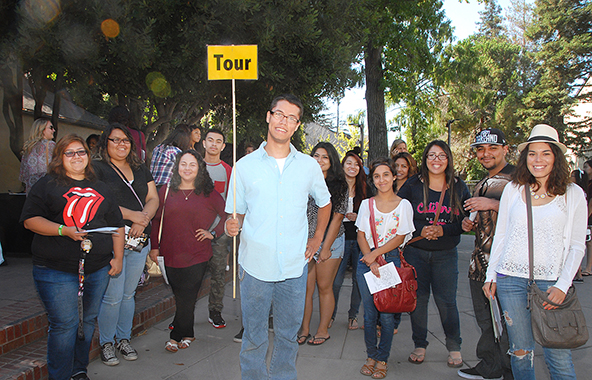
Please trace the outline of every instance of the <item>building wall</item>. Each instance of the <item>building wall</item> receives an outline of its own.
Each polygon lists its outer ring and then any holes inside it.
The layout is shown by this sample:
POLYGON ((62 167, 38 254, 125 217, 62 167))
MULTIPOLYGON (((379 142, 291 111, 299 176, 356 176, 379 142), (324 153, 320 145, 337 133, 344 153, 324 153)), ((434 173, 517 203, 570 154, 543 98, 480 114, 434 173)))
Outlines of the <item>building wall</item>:
MULTIPOLYGON (((24 190, 22 183, 18 179, 20 167, 20 162, 11 150, 9 141, 10 137, 10 132, 3 115, 0 114, 0 193, 15 192, 20 192, 24 190)), ((95 129, 87 127, 83 127, 60 120, 58 127, 58 133, 56 137, 56 141, 67 134, 74 133, 79 135, 86 139, 89 135, 95 133, 100 134, 100 128, 95 129)), ((34 120, 31 114, 23 113, 24 137, 25 141, 27 140, 30 132, 30 128, 34 120)), ((3 90, 0 86, 0 99, 3 99, 3 90)))

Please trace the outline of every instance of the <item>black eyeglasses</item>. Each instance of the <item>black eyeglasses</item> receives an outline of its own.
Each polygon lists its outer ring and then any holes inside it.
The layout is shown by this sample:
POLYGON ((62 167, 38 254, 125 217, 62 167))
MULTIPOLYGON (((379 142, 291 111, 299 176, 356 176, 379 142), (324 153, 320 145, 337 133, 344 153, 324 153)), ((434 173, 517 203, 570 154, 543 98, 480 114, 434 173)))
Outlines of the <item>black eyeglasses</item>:
POLYGON ((122 139, 118 138, 108 138, 108 140, 113 142, 115 145, 119 145, 121 143, 127 144, 126 145, 131 143, 130 139, 126 138, 122 139))
POLYGON ((285 118, 289 123, 293 124, 297 124, 300 120, 293 116, 286 116, 282 111, 276 110, 278 111, 270 111, 271 114, 276 120, 281 121, 285 118))
POLYGON ((86 150, 82 149, 83 150, 73 151, 68 151, 64 152, 64 155, 69 158, 71 158, 78 154, 79 157, 83 157, 87 155, 87 154, 86 150))

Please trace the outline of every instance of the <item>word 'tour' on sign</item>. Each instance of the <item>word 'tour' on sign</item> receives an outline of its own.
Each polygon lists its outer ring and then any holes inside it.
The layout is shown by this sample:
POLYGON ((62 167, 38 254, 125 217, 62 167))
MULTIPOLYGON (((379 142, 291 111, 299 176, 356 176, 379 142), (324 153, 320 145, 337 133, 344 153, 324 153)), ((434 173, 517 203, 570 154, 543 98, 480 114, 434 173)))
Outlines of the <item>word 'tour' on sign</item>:
POLYGON ((207 56, 208 80, 226 80, 230 79, 247 80, 258 80, 258 74, 257 45, 230 45, 226 46, 220 45, 207 45, 207 56))

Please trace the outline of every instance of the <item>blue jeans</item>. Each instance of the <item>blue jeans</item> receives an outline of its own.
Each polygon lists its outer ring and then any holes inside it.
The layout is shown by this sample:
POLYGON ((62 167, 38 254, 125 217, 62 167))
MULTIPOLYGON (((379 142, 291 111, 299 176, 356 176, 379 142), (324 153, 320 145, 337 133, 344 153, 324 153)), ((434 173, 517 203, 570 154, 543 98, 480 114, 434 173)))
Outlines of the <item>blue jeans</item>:
POLYGON ((259 280, 249 274, 240 266, 239 270, 242 314, 244 330, 240 355, 240 360, 242 380, 260 380, 264 379, 285 380, 293 380, 297 379, 295 363, 298 350, 297 334, 302 322, 304 310, 307 277, 308 271, 305 265, 301 277, 275 282, 267 282, 259 280), (273 305, 274 342, 269 371, 266 362, 266 356, 269 344, 268 328, 270 311, 273 305))
POLYGON ((150 250, 150 243, 139 252, 128 250, 124 250, 124 254, 122 271, 118 275, 110 277, 109 284, 102 301, 98 317, 99 334, 101 346, 108 342, 115 343, 115 336, 117 340, 126 339, 131 340, 131 333, 135 308, 135 302, 134 297, 138 283, 146 262, 146 258, 150 250))
POLYGON ((428 304, 431 292, 433 292, 435 302, 439 312, 441 322, 446 338, 446 346, 449 351, 460 351, 461 343, 459 314, 456 302, 458 271, 458 257, 457 248, 439 251, 427 251, 410 246, 405 249, 404 254, 406 261, 416 268, 418 286, 417 297, 417 306, 414 312, 410 313, 413 333, 412 337, 416 348, 426 348, 429 344, 427 340, 428 304))
POLYGON ((348 265, 351 260, 352 264, 352 283, 353 283, 350 301, 350 308, 348 312, 348 318, 351 319, 356 318, 358 313, 361 300, 360 292, 358 286, 356 273, 358 264, 360 250, 356 240, 345 240, 344 254, 336 275, 333 285, 333 289, 335 301, 335 307, 333 312, 332 319, 335 319, 339 295, 348 265))
POLYGON ((47 312, 49 325, 47 345, 47 359, 49 379, 54 380, 68 380, 74 375, 82 372, 86 373, 89 360, 89 351, 94 331, 96 319, 101 301, 109 280, 108 272, 111 266, 107 265, 94 273, 85 275, 83 302, 84 326, 85 341, 79 340, 77 335, 79 318, 78 313, 78 274, 64 272, 41 266, 33 266, 33 276, 37 290, 47 312))
MULTIPOLYGON (((526 380, 535 380, 534 355, 535 343, 532 330, 530 311, 527 307, 528 279, 509 276, 497 276, 497 292, 505 319, 509 338, 512 370, 515 379, 526 380), (526 355, 518 356, 514 353, 519 350, 528 351, 526 355)), ((550 377, 554 380, 563 379, 577 379, 571 355, 571 349, 559 349, 543 348, 545 360, 550 373, 550 377)), ((537 281, 536 282, 541 291, 545 292, 550 287, 554 285, 555 281, 537 281)))
MULTIPOLYGON (((400 320, 400 313, 386 313, 378 312, 374 303, 373 296, 369 290, 364 275, 371 270, 364 262, 359 262, 357 269, 357 280, 364 308, 364 337, 367 353, 367 357, 379 361, 388 361, 392 344, 394 330, 398 324, 395 319, 400 320), (380 341, 378 344, 377 331, 377 325, 380 320, 381 327, 381 336, 380 341)), ((385 254, 384 257, 387 262, 393 262, 395 266, 400 267, 399 251, 396 249, 385 254)), ((358 260, 364 256, 360 253, 358 260)))

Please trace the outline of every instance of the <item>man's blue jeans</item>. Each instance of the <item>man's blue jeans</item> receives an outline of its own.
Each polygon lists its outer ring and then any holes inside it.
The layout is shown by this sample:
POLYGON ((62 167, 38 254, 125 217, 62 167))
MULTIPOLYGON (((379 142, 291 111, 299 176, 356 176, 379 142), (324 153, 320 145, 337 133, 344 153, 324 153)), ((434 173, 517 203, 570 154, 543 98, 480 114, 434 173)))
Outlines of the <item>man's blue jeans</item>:
MULTIPOLYGON (((510 276, 497 276, 497 293, 505 320, 509 338, 512 370, 515 379, 526 380, 535 380, 534 359, 535 340, 533 336, 530 311, 527 307, 528 301, 528 279, 510 276), (527 351, 528 355, 518 356, 514 353, 520 350, 527 351)), ((552 380, 565 379, 576 379, 575 369, 572 361, 571 350, 567 349, 559 349, 543 348, 545 360, 552 380)), ((541 291, 545 292, 550 287, 554 285, 556 281, 543 281, 537 280, 536 282, 541 291)))
POLYGON ((242 314, 244 330, 240 355, 241 374, 243 380, 261 380, 265 379, 282 380, 293 380, 297 379, 295 363, 298 350, 297 335, 303 319, 307 277, 308 271, 305 265, 301 277, 275 282, 267 282, 259 280, 249 274, 240 266, 239 270, 242 314), (274 324, 274 346, 269 369, 267 368, 266 357, 269 344, 268 326, 269 322, 269 315, 272 305, 274 324))
POLYGON ((108 342, 115 343, 114 336, 117 340, 126 339, 130 340, 134 313, 135 311, 135 302, 134 297, 138 283, 146 262, 146 258, 150 250, 150 243, 139 252, 128 250, 124 250, 124 254, 122 271, 118 275, 110 277, 109 284, 102 301, 98 318, 100 344, 103 345, 108 342))
MULTIPOLYGON (((357 280, 364 307, 364 338, 366 346, 367 357, 379 361, 388 361, 392 344, 394 330, 398 324, 398 320, 400 320, 400 313, 386 313, 378 312, 374 303, 373 297, 368 288, 364 274, 371 270, 364 262, 359 262, 357 270, 357 280), (378 344, 377 331, 377 325, 380 320, 381 327, 381 336, 380 341, 378 344)), ((393 262, 395 266, 400 267, 399 250, 396 249, 384 255, 386 262, 393 262)), ((358 259, 359 260, 364 256, 360 252, 358 259)))
POLYGON ((333 289, 335 301, 335 307, 333 312, 332 319, 335 319, 336 315, 340 290, 342 286, 347 268, 350 261, 352 262, 352 283, 353 283, 350 301, 350 308, 348 312, 348 318, 351 319, 356 318, 358 313, 361 300, 360 292, 357 281, 357 269, 360 249, 356 240, 345 240, 345 245, 344 254, 336 275, 333 285, 333 289))
POLYGON ((64 272, 41 266, 33 266, 33 277, 37 290, 47 312, 49 325, 49 329, 47 345, 47 357, 49 380, 68 380, 74 375, 82 372, 86 373, 89 360, 89 351, 94 331, 96 319, 101 301, 109 280, 108 272, 111 266, 107 266, 91 274, 86 274, 85 279, 83 300, 84 328, 85 340, 79 340, 77 335, 79 319, 78 312, 78 274, 64 272))
POLYGON ((409 246, 405 249, 404 254, 406 261, 416 268, 418 286, 417 297, 417 306, 414 312, 410 313, 413 333, 412 337, 416 348, 425 348, 429 345, 427 340, 428 306, 430 292, 433 292, 435 302, 439 312, 441 322, 446 338, 446 348, 450 351, 460 351, 461 345, 460 326, 459 315, 456 300, 458 273, 458 255, 456 247, 450 250, 428 251, 409 246))

